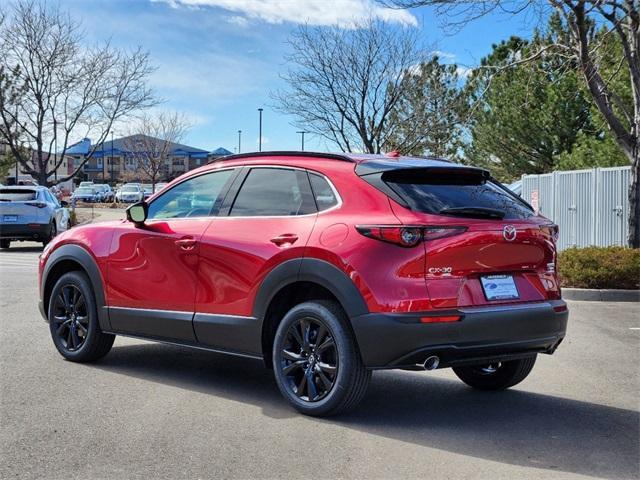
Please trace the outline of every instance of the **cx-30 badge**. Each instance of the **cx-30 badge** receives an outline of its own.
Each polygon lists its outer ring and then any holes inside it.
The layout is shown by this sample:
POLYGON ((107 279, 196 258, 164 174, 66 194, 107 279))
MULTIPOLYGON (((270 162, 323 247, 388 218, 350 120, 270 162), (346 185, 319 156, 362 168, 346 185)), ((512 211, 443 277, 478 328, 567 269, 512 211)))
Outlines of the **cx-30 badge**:
POLYGON ((503 236, 505 240, 509 241, 513 241, 515 240, 517 235, 517 231, 515 227, 512 225, 508 225, 503 228, 503 236))

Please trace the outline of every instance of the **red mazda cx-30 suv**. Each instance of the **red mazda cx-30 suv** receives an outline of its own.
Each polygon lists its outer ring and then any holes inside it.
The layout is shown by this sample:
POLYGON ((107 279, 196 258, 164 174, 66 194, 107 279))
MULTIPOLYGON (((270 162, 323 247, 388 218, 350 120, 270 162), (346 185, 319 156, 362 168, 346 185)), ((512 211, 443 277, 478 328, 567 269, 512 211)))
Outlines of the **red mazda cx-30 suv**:
POLYGON ((373 369, 452 368, 461 380, 478 389, 504 389, 520 382, 530 373, 538 353, 553 353, 565 335, 568 311, 561 297, 555 269, 557 227, 493 179, 487 171, 440 160, 378 155, 266 152, 231 156, 183 175, 154 196, 127 209, 127 220, 82 226, 63 233, 47 246, 40 259, 40 304, 57 349, 67 359, 80 362, 98 359, 108 353, 117 334, 127 335, 262 359, 273 371, 282 394, 299 411, 313 415, 329 415, 354 407, 364 394, 373 369))

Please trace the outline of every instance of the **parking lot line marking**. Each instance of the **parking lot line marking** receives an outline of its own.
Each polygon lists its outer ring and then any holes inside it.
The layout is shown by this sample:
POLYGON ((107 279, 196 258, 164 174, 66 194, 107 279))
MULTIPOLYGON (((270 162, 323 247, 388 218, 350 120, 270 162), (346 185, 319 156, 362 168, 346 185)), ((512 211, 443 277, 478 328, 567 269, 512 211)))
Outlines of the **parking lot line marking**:
POLYGON ((640 327, 631 327, 628 329, 633 330, 640 330, 640 327))

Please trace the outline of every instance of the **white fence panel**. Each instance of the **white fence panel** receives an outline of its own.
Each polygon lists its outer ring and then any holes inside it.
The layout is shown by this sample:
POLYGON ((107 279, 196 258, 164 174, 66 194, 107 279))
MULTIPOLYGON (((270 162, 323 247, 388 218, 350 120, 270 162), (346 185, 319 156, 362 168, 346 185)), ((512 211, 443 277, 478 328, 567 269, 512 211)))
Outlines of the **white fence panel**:
POLYGON ((628 213, 628 191, 630 179, 630 167, 599 168, 587 170, 561 171, 540 175, 522 175, 522 196, 544 216, 554 221, 560 227, 559 250, 574 246, 594 246, 625 245, 628 231, 627 219, 628 213))

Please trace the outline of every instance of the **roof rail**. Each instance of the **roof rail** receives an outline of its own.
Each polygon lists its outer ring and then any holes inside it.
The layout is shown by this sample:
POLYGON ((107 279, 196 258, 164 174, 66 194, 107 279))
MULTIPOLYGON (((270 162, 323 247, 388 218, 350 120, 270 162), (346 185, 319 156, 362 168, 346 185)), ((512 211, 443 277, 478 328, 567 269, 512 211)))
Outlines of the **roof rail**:
POLYGON ((215 163, 221 161, 233 160, 245 158, 249 158, 274 156, 304 157, 326 159, 350 162, 351 164, 356 162, 348 156, 332 153, 324 153, 304 151, 263 151, 261 152, 252 152, 228 155, 209 160, 207 164, 215 163))

